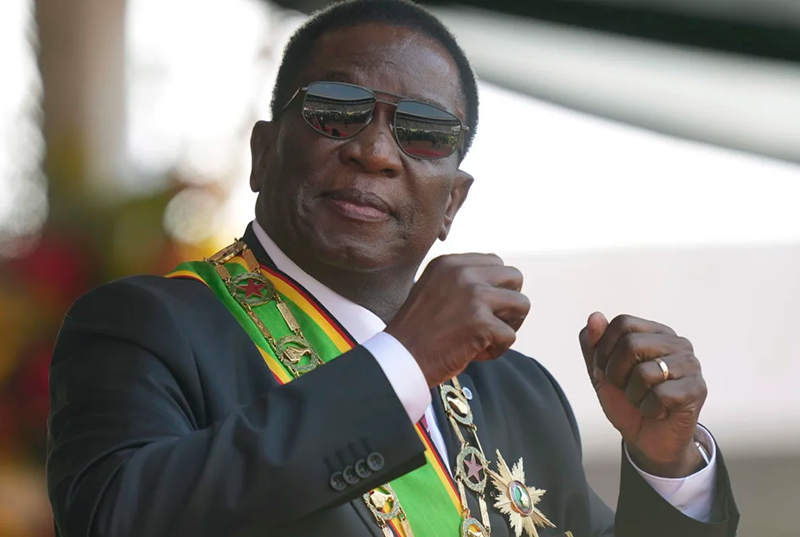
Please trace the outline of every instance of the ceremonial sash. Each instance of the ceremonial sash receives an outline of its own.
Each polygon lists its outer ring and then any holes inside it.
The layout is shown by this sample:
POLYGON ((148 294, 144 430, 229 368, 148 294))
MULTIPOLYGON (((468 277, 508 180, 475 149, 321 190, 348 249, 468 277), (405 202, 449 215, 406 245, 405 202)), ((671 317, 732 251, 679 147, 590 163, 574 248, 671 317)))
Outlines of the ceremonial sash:
MULTIPOLYGON (((389 483, 398 497, 416 537, 444 537, 461 535, 462 508, 457 489, 425 429, 419 423, 414 426, 425 447, 425 465, 389 483)), ((355 343, 343 328, 310 296, 287 276, 263 264, 259 267, 262 274, 271 281, 281 298, 292 311, 306 338, 325 363, 354 347, 355 343)), ((190 278, 203 282, 227 308, 250 337, 276 380, 282 385, 294 379, 289 371, 277 358, 267 341, 253 321, 232 296, 226 284, 212 265, 206 262, 188 262, 180 264, 167 278, 190 278)), ((291 333, 273 302, 253 309, 272 334, 277 338, 291 333)), ((232 277, 249 272, 243 257, 235 257, 224 264, 232 277)), ((405 537, 400 525, 395 519, 389 523, 396 535, 405 537)))

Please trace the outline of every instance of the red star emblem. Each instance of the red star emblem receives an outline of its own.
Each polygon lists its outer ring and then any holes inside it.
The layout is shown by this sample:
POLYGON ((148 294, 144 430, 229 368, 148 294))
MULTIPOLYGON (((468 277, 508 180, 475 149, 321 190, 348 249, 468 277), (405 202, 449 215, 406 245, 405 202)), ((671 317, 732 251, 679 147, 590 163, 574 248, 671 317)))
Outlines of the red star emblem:
POLYGON ((248 279, 246 285, 239 285, 238 287, 245 292, 245 299, 255 296, 263 299, 263 291, 266 286, 265 284, 261 284, 252 279, 248 279))
POLYGON ((483 468, 482 464, 476 460, 474 454, 470 454, 471 459, 464 459, 464 463, 468 470, 468 479, 474 478, 479 481, 480 481, 479 473, 483 468))

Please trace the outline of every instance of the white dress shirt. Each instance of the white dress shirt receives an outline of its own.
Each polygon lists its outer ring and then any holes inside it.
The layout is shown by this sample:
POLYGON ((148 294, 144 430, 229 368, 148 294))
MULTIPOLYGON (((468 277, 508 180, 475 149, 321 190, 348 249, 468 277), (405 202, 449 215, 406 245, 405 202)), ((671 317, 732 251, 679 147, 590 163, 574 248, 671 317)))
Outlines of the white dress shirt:
MULTIPOLYGON (((425 415, 431 438, 441 457, 450 470, 446 447, 434 413, 427 382, 417 362, 404 346, 391 335, 385 332, 385 323, 372 312, 332 291, 308 274, 284 254, 255 220, 252 225, 257 238, 277 268, 292 278, 310 292, 353 337, 357 343, 365 347, 380 365, 412 423, 416 423, 425 415)), ((710 450, 709 464, 705 468, 690 476, 678 479, 658 477, 644 472, 632 462, 626 448, 625 453, 632 465, 653 488, 666 500, 687 516, 703 522, 710 522, 715 490, 716 462, 716 445, 709 432, 698 425, 698 436, 710 450)))

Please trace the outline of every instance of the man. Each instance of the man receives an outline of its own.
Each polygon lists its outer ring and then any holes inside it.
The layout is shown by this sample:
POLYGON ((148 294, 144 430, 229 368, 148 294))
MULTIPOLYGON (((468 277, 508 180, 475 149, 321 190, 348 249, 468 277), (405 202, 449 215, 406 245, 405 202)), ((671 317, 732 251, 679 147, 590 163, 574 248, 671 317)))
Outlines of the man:
POLYGON ((568 535, 579 536, 734 536, 738 519, 722 457, 709 434, 696 424, 707 391, 690 343, 666 326, 625 315, 609 321, 593 313, 579 338, 587 368, 605 413, 623 438, 621 492, 616 517, 588 487, 582 468, 580 441, 572 412, 556 381, 535 361, 509 349, 529 308, 519 272, 494 255, 468 254, 438 258, 413 282, 417 270, 434 240, 445 239, 474 179, 458 168, 478 124, 475 79, 461 50, 441 23, 417 6, 401 1, 355 0, 323 11, 297 32, 287 48, 274 93, 272 122, 258 122, 253 129, 251 186, 258 194, 255 220, 242 239, 205 261, 185 264, 168 277, 132 277, 96 289, 74 304, 64 323, 52 363, 47 477, 59 536, 93 536, 451 536, 568 535))

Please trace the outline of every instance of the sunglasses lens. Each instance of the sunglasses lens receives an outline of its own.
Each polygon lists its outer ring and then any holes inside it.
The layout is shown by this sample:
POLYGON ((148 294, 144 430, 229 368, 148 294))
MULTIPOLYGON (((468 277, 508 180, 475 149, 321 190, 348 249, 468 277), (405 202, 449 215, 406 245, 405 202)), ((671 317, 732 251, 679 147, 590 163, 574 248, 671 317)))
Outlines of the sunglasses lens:
POLYGON ((369 91, 365 89, 335 82, 317 82, 309 85, 304 100, 302 113, 306 122, 319 132, 333 138, 347 138, 355 135, 371 120, 374 108, 375 96, 369 91))
POLYGON ((459 142, 461 131, 461 123, 459 119, 450 113, 428 104, 416 101, 399 101, 395 115, 394 129, 397 140, 404 152, 413 157, 423 159, 435 159, 447 157, 455 151, 459 142))

